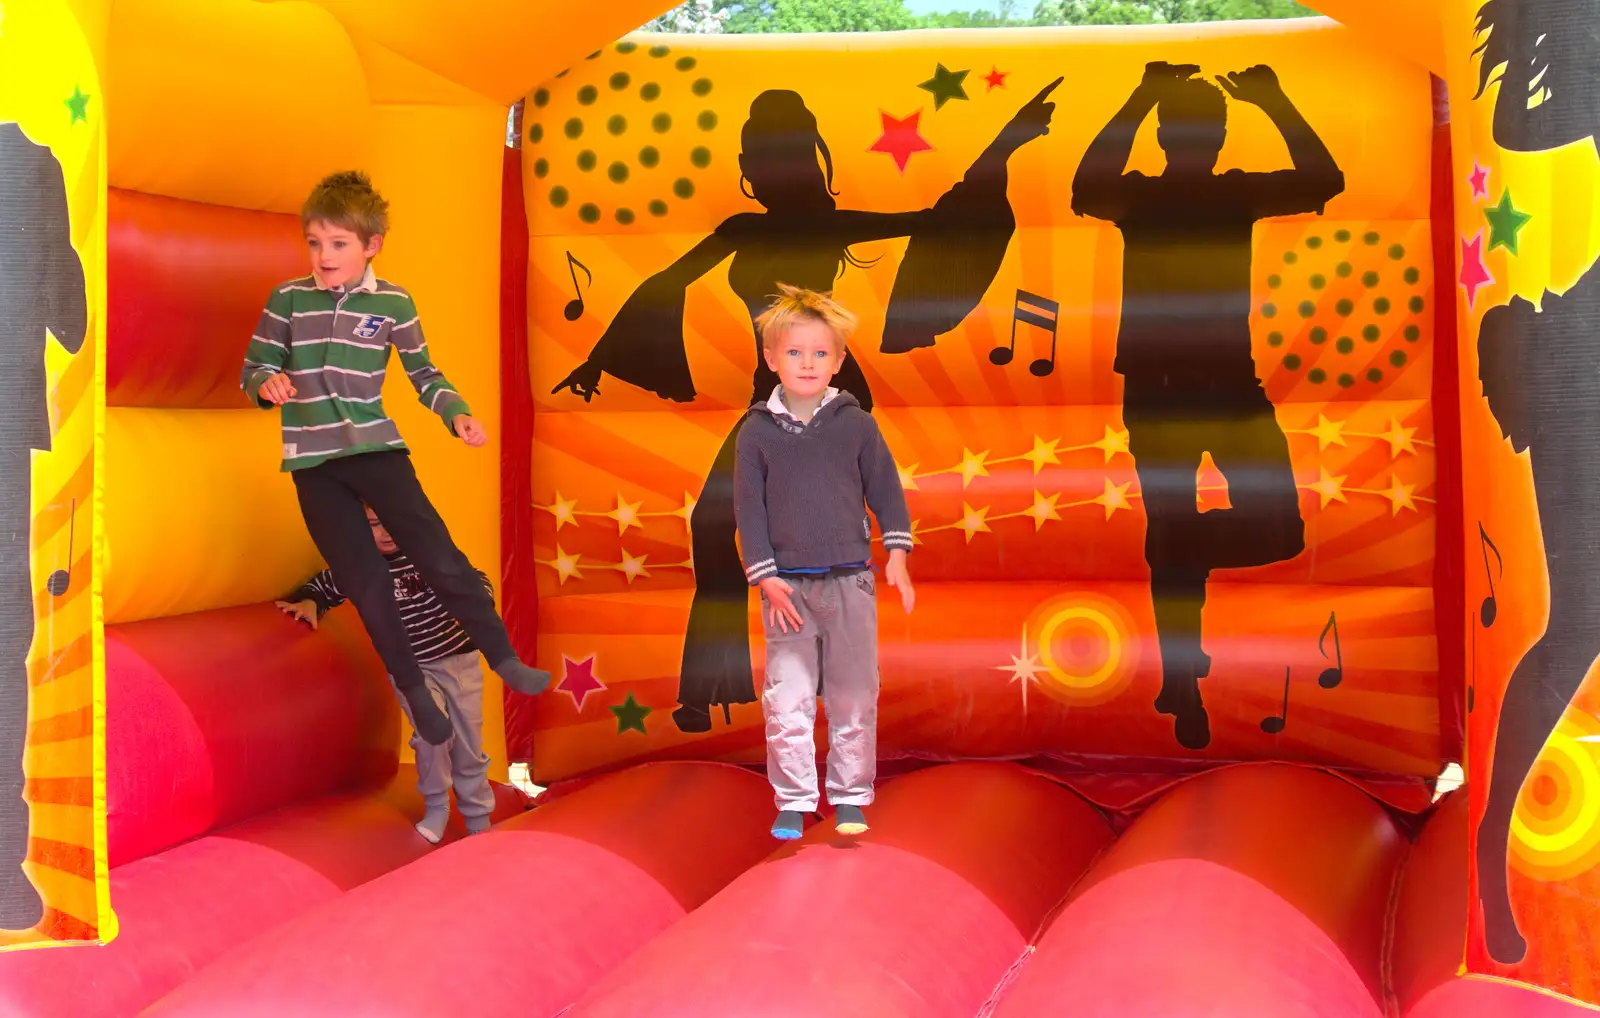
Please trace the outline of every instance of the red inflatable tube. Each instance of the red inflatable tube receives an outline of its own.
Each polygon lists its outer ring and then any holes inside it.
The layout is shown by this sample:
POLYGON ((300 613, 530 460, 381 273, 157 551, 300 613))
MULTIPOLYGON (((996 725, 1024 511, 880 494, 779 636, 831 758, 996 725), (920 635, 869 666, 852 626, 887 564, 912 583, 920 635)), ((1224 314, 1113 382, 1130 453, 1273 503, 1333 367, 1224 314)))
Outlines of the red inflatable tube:
POLYGON ((744 876, 701 909, 644 948, 576 1005, 564 1018, 658 1018, 746 1015, 774 1018, 823 1015, 887 1018, 971 1018, 1027 947, 1047 914, 1112 838, 1108 823, 1069 790, 1013 765, 971 763, 928 769, 888 782, 870 811, 871 831, 858 838, 840 837, 826 823, 744 876))
MULTIPOLYGON (((431 849, 412 828, 421 811, 413 770, 403 769, 387 789, 365 796, 340 796, 262 817, 111 871, 109 892, 120 923, 120 934, 106 947, 35 950, 0 954, 0 1014, 22 1018, 127 1018, 159 998, 226 951, 355 886, 427 854, 431 849)), ((499 787, 496 817, 517 816, 526 804, 515 790, 499 787)))
POLYGON ((757 774, 726 765, 684 762, 646 765, 613 775, 502 825, 488 836, 470 838, 309 912, 214 965, 149 1010, 158 1016, 342 1018, 352 1015, 431 1018, 470 1013, 476 1018, 553 1016, 643 944, 701 904, 769 851, 770 789, 757 774))
POLYGON ((1576 1018, 1596 1013, 1580 1005, 1518 986, 1459 976, 1467 927, 1468 890, 1467 867, 1469 816, 1467 794, 1460 790, 1444 801, 1421 833, 1406 864, 1395 920, 1395 944, 1391 965, 1391 979, 1401 1014, 1408 1018, 1576 1018))
POLYGON ((239 385, 239 372, 245 351, 272 286, 308 272, 306 248, 298 217, 186 201, 113 188, 108 191, 106 405, 187 408, 248 407, 239 385))
POLYGON ((106 628, 108 852, 111 866, 119 866, 219 827, 341 788, 374 787, 393 774, 398 760, 399 704, 352 610, 331 612, 317 632, 291 622, 268 604, 130 623, 106 628))
POLYGON ((1094 868, 1043 937, 1036 953, 993 1013, 999 1018, 1061 1015, 1066 1000, 1074 1018, 1173 1018, 1198 1015, 1316 1018, 1382 1018, 1381 954, 1387 905, 1406 843, 1380 806, 1355 787, 1323 772, 1283 765, 1255 765, 1210 772, 1175 789, 1140 818, 1094 868))

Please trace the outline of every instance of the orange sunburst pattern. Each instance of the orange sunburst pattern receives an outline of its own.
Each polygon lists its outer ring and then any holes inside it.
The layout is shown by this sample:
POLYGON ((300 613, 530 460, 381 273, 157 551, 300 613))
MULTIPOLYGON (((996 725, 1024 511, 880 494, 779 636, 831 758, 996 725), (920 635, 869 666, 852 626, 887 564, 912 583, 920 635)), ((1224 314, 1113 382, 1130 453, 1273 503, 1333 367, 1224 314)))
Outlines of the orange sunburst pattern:
MULTIPOLYGON (((1428 227, 1429 95, 1426 75, 1380 56, 1339 30, 1291 28, 1270 35, 1221 27, 1121 35, 1050 32, 863 36, 847 52, 812 40, 637 38, 599 52, 533 92, 526 107, 525 177, 530 218, 530 361, 538 414, 533 458, 542 663, 557 674, 557 694, 538 701, 535 774, 549 781, 630 760, 678 756, 761 759, 761 714, 753 702, 715 710, 710 732, 683 733, 671 719, 696 573, 689 528, 714 461, 748 401, 758 349, 737 275, 751 259, 727 261, 760 204, 740 177, 745 125, 758 94, 792 89, 823 142, 837 207, 879 216, 929 208, 951 188, 1017 110, 1066 67, 1049 133, 1011 156, 1006 191, 1018 225, 972 310, 932 346, 896 356, 879 348, 909 242, 898 225, 854 245, 833 293, 862 318, 854 349, 913 516, 918 609, 907 618, 888 588, 882 590, 880 752, 984 756, 1063 751, 1158 757, 1179 753, 1171 721, 1151 708, 1164 679, 1145 555, 1147 515, 1115 362, 1125 242, 1116 227, 1072 213, 1070 184, 1084 150, 1154 59, 1198 63, 1208 75, 1266 62, 1338 160, 1347 184, 1321 215, 1263 221, 1253 230, 1250 293, 1251 354, 1288 446, 1307 550, 1275 565, 1215 573, 1203 611, 1212 758, 1288 758, 1410 774, 1437 773, 1438 713, 1432 596, 1436 493, 1431 387, 1435 286, 1428 227), (618 319, 639 314, 640 293, 662 298, 632 356, 663 365, 681 353, 695 399, 679 404, 605 373, 587 401, 565 386, 618 319)), ((1285 165, 1282 138, 1261 111, 1234 102, 1219 168, 1274 169, 1285 165)), ((1198 513, 1233 507, 1229 465, 1207 453, 1194 463, 1198 513)), ((1130 169, 1162 170, 1153 122, 1136 137, 1130 169)), ((763 650, 752 616, 750 658, 759 690, 763 650)))
POLYGON ((7 8, 0 51, 0 122, 16 121, 33 142, 47 146, 63 171, 72 242, 82 263, 87 285, 88 324, 80 351, 71 355, 54 339, 46 345, 44 364, 52 450, 32 454, 32 524, 29 548, 33 593, 33 639, 28 659, 28 721, 22 761, 30 827, 29 847, 23 868, 44 901, 43 919, 30 930, 0 931, 0 947, 26 947, 65 941, 107 940, 117 932, 107 893, 104 825, 103 676, 99 673, 95 450, 102 417, 104 313, 104 250, 103 101, 93 52, 66 3, 46 0, 7 8))

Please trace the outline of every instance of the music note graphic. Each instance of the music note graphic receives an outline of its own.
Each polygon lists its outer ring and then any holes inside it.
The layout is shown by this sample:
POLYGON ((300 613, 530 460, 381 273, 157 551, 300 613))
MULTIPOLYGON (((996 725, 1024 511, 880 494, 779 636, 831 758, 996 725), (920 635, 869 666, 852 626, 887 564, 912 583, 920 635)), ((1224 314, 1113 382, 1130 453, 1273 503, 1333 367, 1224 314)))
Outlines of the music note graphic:
POLYGON ((1470 651, 1469 684, 1466 696, 1466 708, 1469 715, 1473 712, 1475 704, 1476 668, 1476 633, 1478 617, 1474 611, 1470 633, 1470 651))
POLYGON ((1483 600, 1479 617, 1484 628, 1492 627, 1497 617, 1498 604, 1494 581, 1494 575, 1489 566, 1489 552, 1493 551, 1502 579, 1504 572, 1504 563, 1501 554, 1480 522, 1478 526, 1480 537, 1480 547, 1490 591, 1489 595, 1483 600))
POLYGON ((71 567, 75 534, 75 497, 69 510, 69 545, 67 555, 68 568, 62 569, 57 569, 50 574, 47 580, 46 589, 54 597, 62 597, 70 587, 71 577, 71 567))
POLYGON ((1059 306, 1057 302, 1022 289, 1017 289, 1014 303, 1014 314, 1009 346, 992 348, 989 356, 992 363, 999 366, 1009 364, 1014 357, 1017 327, 1019 322, 1048 330, 1050 334, 1050 354, 1048 358, 1036 358, 1029 366, 1030 372, 1039 378, 1052 374, 1055 366, 1059 306))
POLYGON ((1318 684, 1325 689, 1333 689, 1341 683, 1343 678, 1342 651, 1335 612, 1330 611, 1330 616, 1319 639, 1318 650, 1326 660, 1328 656, 1325 649, 1324 642, 1330 630, 1333 634, 1335 646, 1335 665, 1324 669, 1318 677, 1318 684))
POLYGON ((588 284, 592 287, 593 279, 592 272, 580 261, 575 258, 570 251, 566 251, 566 256, 576 297, 567 303, 564 310, 564 318, 569 321, 576 321, 583 313, 585 307, 580 288, 576 278, 574 267, 583 269, 586 275, 588 284))
POLYGON ((1290 667, 1286 666, 1282 709, 1281 714, 1264 718, 1260 723, 1261 730, 1268 734, 1280 734, 1286 726, 1287 712, 1290 688, 1290 667))

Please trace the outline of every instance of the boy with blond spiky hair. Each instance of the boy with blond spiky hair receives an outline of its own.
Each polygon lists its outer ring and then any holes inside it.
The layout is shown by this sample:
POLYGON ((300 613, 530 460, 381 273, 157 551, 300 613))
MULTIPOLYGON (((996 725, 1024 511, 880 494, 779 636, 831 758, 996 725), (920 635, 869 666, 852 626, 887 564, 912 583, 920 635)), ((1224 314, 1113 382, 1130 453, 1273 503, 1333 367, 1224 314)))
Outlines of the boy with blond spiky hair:
POLYGON ((853 396, 828 384, 844 363, 846 344, 856 328, 857 318, 826 294, 781 285, 773 305, 756 319, 765 361, 780 379, 769 398, 752 406, 736 440, 735 510, 741 554, 749 583, 760 588, 766 643, 766 664, 762 703, 766 724, 768 770, 779 812, 771 833, 781 841, 801 837, 804 815, 817 811, 818 795, 813 731, 819 684, 828 720, 827 792, 840 833, 857 834, 868 829, 862 808, 872 802, 876 765, 876 721, 879 684, 876 592, 871 563, 869 506, 878 522, 889 557, 884 576, 900 592, 904 611, 911 612, 915 597, 905 560, 912 547, 909 515, 897 468, 876 423, 853 396))
POLYGON ((404 442, 382 405, 381 392, 392 347, 424 405, 438 414, 449 431, 475 448, 487 442, 487 433, 458 392, 431 362, 415 305, 408 291, 376 276, 369 262, 381 249, 388 230, 388 205, 363 172, 340 172, 324 178, 311 193, 300 212, 313 272, 281 285, 272 292, 248 348, 240 380, 245 393, 261 408, 281 407, 284 470, 291 473, 308 532, 344 591, 355 605, 375 647, 406 702, 418 736, 440 746, 452 737, 452 724, 430 694, 396 602, 389 566, 373 541, 365 508, 370 505, 426 582, 508 687, 533 695, 547 688, 551 675, 519 661, 490 595, 420 486, 404 442))

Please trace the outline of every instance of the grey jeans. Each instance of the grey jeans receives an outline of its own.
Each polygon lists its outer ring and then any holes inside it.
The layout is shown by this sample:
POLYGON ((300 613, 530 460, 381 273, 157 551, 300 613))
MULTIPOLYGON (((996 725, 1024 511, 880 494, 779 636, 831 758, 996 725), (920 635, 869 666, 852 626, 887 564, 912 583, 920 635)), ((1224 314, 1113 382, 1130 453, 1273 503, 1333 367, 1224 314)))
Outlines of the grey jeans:
POLYGON ((814 731, 819 684, 829 731, 826 789, 830 804, 866 806, 872 802, 876 765, 876 732, 879 673, 877 654, 877 611, 874 574, 869 570, 850 575, 809 578, 784 577, 793 587, 792 600, 803 622, 799 631, 781 632, 768 621, 766 597, 761 597, 766 642, 766 665, 762 702, 766 725, 768 773, 778 809, 814 813, 819 802, 814 731))
MULTIPOLYGON (((418 790, 428 808, 448 808, 449 793, 453 785, 459 810, 464 818, 491 815, 496 801, 487 773, 490 758, 482 749, 483 707, 483 678, 479 654, 475 651, 420 664, 427 688, 441 711, 451 720, 453 736, 443 744, 433 746, 414 734, 411 739, 418 775, 418 790)), ((412 718, 404 696, 398 698, 409 722, 412 718)))

